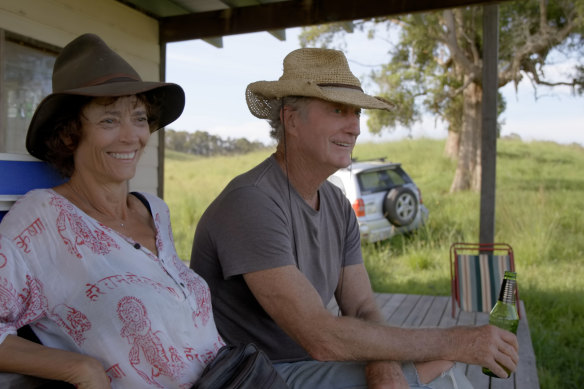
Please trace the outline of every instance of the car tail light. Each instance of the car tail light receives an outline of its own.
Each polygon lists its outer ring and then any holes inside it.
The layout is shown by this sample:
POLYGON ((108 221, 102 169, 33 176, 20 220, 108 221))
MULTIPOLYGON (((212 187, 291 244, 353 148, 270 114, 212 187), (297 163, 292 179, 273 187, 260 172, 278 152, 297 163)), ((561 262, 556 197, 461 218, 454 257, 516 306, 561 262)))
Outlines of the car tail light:
POLYGON ((422 196, 421 191, 419 188, 417 188, 419 196, 419 203, 422 204, 423 204, 422 196))
POLYGON ((357 217, 361 217, 365 216, 365 205, 363 199, 359 198, 353 202, 352 207, 354 210, 357 217))

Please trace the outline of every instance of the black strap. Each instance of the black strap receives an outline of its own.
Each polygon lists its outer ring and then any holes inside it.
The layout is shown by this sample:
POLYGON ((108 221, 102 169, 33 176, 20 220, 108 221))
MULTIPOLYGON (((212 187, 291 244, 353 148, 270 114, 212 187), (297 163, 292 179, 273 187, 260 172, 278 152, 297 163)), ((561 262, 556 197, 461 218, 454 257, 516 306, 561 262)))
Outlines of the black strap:
POLYGON ((130 194, 134 195, 134 196, 140 200, 147 209, 149 212, 152 217, 152 211, 150 205, 148 201, 143 194, 142 194, 138 192, 131 192, 130 194))

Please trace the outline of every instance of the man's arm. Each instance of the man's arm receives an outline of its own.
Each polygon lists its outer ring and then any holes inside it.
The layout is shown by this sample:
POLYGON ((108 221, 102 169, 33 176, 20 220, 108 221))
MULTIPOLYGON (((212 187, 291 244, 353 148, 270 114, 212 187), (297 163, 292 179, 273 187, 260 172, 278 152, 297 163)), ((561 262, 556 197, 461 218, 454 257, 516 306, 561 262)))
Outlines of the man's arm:
MULTIPOLYGON (((348 316, 336 317, 327 310, 316 291, 302 273, 295 266, 286 266, 245 274, 244 278, 253 294, 266 311, 286 333, 294 339, 316 360, 361 360, 365 361, 406 360, 418 361, 449 360, 481 365, 487 367, 500 376, 507 376, 499 364, 515 371, 518 358, 516 337, 511 333, 492 326, 470 327, 457 327, 446 329, 412 329, 392 327, 348 316)), ((341 309, 354 310, 353 303, 341 302, 341 309)), ((343 294, 352 292, 353 287, 345 284, 343 294)), ((351 271, 352 266, 347 266, 344 271, 351 271)))
POLYGON ((381 312, 378 307, 373 294, 369 278, 366 270, 363 264, 345 266, 341 271, 341 275, 335 295, 338 304, 343 316, 350 316, 374 322, 381 323, 385 322, 381 312))
MULTIPOLYGON (((336 300, 343 315, 356 317, 371 322, 383 324, 385 320, 375 300, 367 271, 363 265, 346 266, 342 269, 338 287, 335 294, 336 300)), ((409 386, 403 374, 401 362, 395 361, 372 361, 367 363, 366 375, 369 388, 408 388, 409 386)))

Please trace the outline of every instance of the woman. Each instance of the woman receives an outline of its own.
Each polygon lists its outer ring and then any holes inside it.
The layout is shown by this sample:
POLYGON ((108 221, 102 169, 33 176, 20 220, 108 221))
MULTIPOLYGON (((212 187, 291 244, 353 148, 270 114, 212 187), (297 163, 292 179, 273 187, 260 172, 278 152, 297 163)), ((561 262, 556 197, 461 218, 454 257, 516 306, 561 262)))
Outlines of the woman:
POLYGON ((0 370, 67 382, 82 388, 190 388, 223 343, 215 326, 208 287, 200 277, 186 267, 177 256, 172 238, 168 208, 162 200, 148 193, 128 193, 128 180, 132 178, 151 133, 175 120, 184 108, 184 91, 175 84, 142 81, 134 69, 95 35, 87 34, 79 37, 66 46, 56 61, 53 73, 53 93, 43 100, 36 110, 28 131, 26 145, 31 154, 54 165, 69 181, 55 188, 30 191, 14 205, 0 226, 0 370), (43 345, 15 336, 17 329, 29 324, 43 345))

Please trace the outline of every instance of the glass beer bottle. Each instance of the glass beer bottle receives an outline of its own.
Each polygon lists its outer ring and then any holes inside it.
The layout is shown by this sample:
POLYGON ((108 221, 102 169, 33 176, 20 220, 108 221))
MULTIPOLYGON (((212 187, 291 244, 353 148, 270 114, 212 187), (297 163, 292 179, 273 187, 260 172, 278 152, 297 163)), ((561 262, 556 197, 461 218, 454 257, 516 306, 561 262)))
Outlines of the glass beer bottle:
MULTIPOLYGON (((505 271, 504 277, 498 300, 489 315, 489 323, 498 327, 509 331, 516 334, 519 320, 516 304, 516 272, 505 271)), ((501 378, 497 376, 487 368, 483 368, 482 370, 484 374, 494 377, 501 378)), ((508 369, 504 368, 508 375, 510 376, 510 372, 508 369)))

